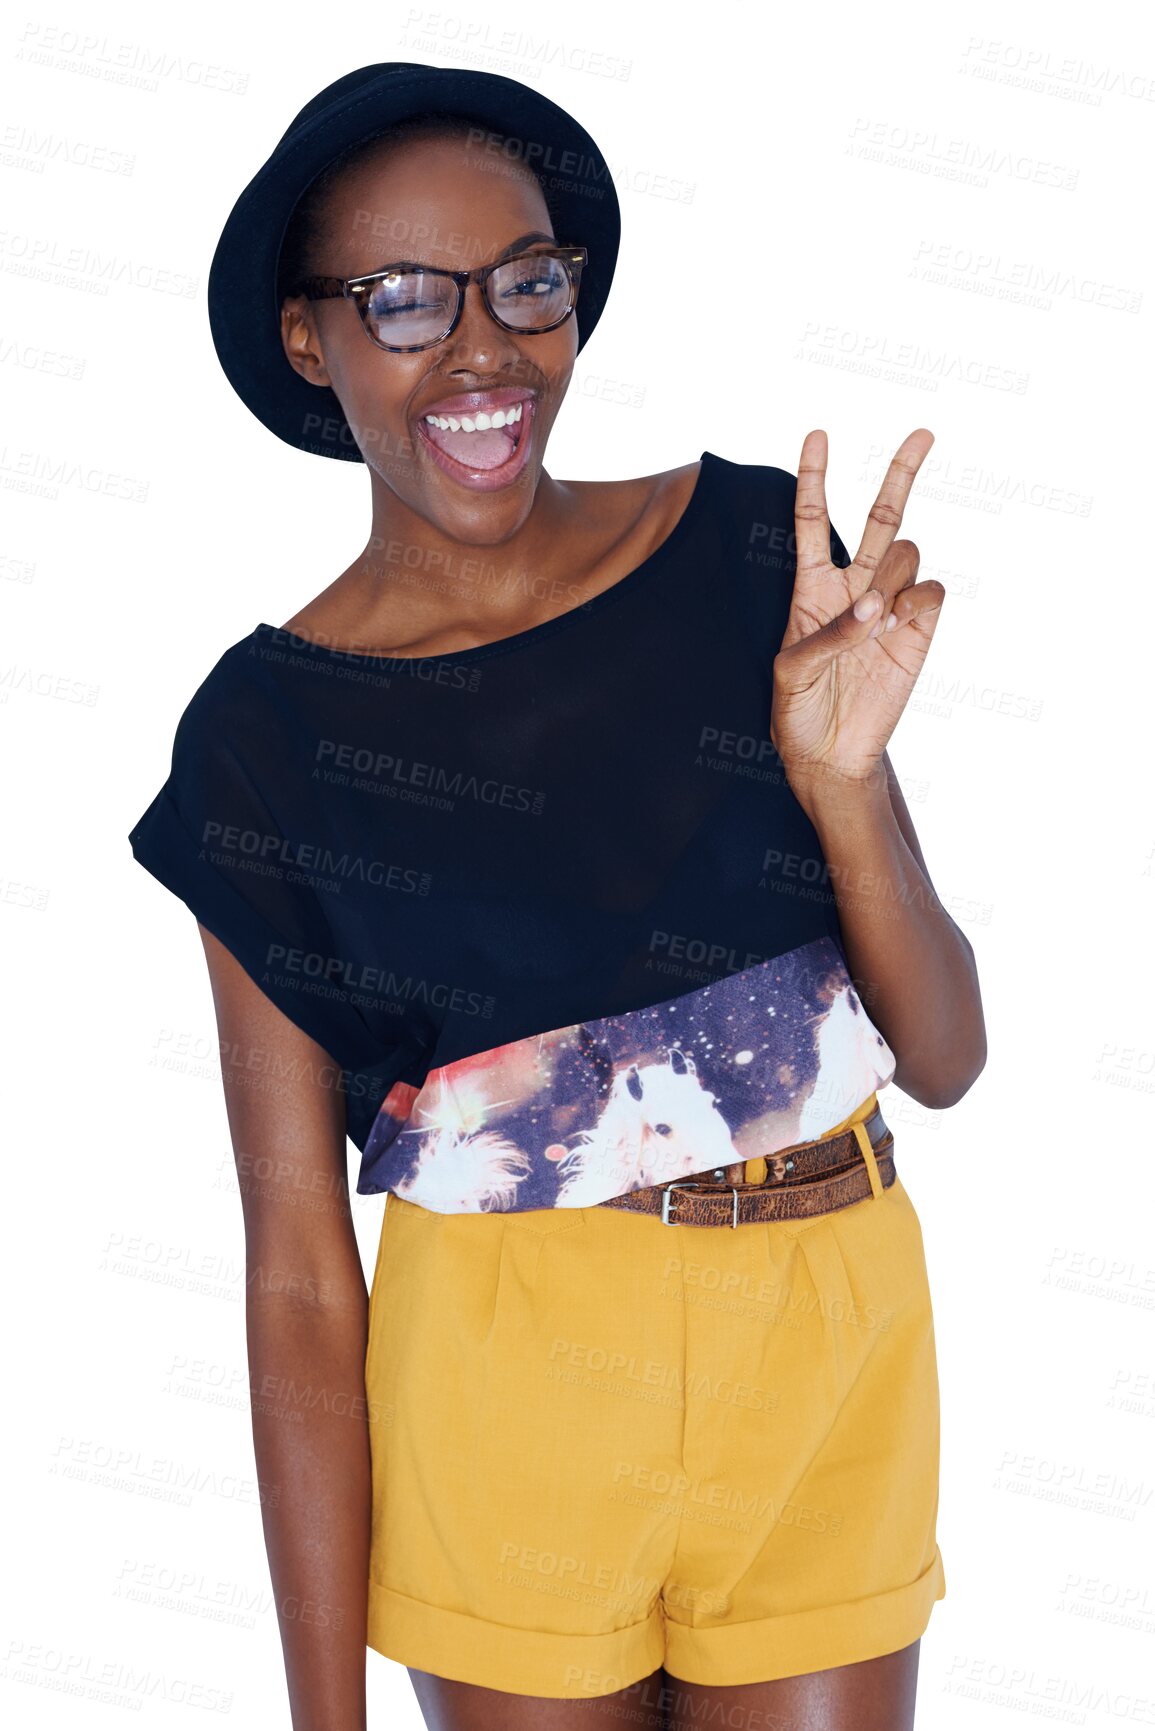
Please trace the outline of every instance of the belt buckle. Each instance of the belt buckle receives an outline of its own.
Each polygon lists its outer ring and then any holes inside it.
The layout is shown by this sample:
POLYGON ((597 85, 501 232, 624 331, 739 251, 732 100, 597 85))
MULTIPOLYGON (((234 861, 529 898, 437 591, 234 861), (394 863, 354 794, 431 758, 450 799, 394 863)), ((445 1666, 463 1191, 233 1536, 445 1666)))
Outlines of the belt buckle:
MULTIPOLYGON (((703 1188, 707 1186, 701 1181, 685 1181, 671 1183, 662 1187, 661 1220, 663 1224, 678 1223, 670 1219, 670 1200, 672 1191, 682 1188, 703 1188)), ((738 1224, 738 1186, 730 1185, 733 1198, 733 1216, 731 1224, 735 1230, 738 1224)))

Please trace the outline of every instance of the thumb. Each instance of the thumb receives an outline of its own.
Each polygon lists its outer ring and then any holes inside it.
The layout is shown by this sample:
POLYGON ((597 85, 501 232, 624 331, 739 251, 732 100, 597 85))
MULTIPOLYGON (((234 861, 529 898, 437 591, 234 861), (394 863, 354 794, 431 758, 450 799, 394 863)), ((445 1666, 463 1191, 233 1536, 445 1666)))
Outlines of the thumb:
POLYGON ((784 671, 787 667, 805 684, 815 677, 824 665, 850 646, 866 640, 883 628, 886 597, 877 589, 868 589, 861 594, 853 604, 818 629, 799 638, 787 648, 779 652, 784 671))
MULTIPOLYGON (((878 622, 885 606, 885 598, 878 590, 870 588, 857 598, 849 612, 853 617, 854 623, 870 625, 878 622)), ((831 626, 840 622, 837 619, 830 621, 831 626)), ((868 629, 864 634, 870 634, 868 629)), ((845 613, 841 618, 846 619, 845 613)), ((852 633, 856 636, 861 634, 852 633)))

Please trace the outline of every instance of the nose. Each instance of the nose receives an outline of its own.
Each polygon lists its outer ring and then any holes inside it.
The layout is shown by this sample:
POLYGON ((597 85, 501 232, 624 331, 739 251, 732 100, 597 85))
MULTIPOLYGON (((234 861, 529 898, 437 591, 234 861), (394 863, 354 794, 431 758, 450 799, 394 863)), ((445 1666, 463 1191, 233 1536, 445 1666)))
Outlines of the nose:
POLYGON ((479 284, 474 280, 467 285, 461 317, 456 329, 446 341, 449 352, 449 364, 452 371, 467 371, 486 376, 492 375, 513 359, 520 358, 520 352, 512 334, 504 330, 491 316, 479 284))

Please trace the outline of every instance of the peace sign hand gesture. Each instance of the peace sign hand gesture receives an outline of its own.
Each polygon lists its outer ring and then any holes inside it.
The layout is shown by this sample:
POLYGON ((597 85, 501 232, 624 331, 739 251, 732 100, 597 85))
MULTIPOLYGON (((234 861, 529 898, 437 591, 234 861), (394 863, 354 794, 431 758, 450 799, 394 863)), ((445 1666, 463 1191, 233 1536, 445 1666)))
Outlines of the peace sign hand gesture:
POLYGON ((894 540, 915 475, 935 439, 928 429, 916 429, 896 451, 870 513, 857 554, 849 568, 836 567, 830 560, 830 529, 824 483, 828 452, 826 432, 817 429, 806 435, 799 464, 795 514, 797 567, 787 627, 773 666, 774 685, 770 737, 796 794, 843 784, 873 784, 883 767, 883 753, 924 664, 946 589, 934 579, 916 583, 920 552, 911 540, 894 540))

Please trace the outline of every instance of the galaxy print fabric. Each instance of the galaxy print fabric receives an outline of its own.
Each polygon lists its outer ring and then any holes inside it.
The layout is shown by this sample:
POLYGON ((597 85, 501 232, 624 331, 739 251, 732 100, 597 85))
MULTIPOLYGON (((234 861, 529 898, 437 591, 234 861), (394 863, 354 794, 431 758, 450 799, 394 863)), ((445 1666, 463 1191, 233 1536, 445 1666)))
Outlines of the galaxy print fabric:
POLYGON ((436 1213, 580 1207, 719 1165, 773 1154, 793 1143, 818 1139, 894 1076, 895 1057, 868 1017, 833 939, 823 938, 717 982, 630 1012, 543 1032, 432 1069, 420 1089, 397 1083, 381 1107, 370 1134, 358 1188, 363 1194, 387 1190, 436 1213))

